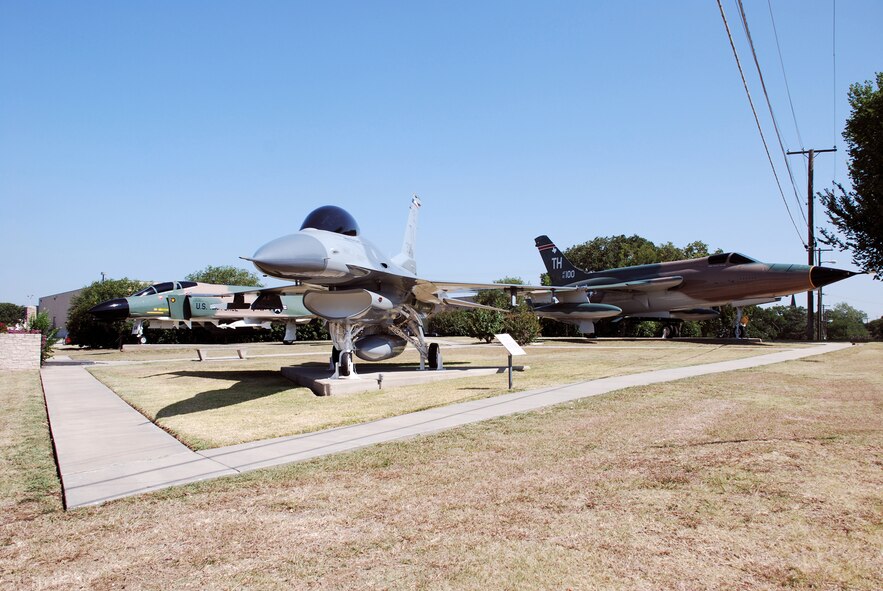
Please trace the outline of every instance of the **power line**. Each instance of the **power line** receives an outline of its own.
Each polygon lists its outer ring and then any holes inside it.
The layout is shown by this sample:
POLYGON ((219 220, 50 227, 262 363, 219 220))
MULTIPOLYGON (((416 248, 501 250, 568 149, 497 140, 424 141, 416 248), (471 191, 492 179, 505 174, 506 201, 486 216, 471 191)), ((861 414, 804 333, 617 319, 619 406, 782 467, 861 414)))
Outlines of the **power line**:
POLYGON ((745 76, 725 14, 721 0, 717 0, 719 8, 726 31, 743 84, 756 124, 759 133, 778 188, 787 212, 793 227, 805 249, 807 246, 790 210, 776 170, 771 157, 769 149, 762 130, 757 112, 750 94, 745 76))
POLYGON ((768 7, 775 39, 779 61, 786 89, 791 113, 800 147, 803 151, 804 146, 798 124, 785 68, 778 35, 771 4, 771 0, 767 0, 768 7))
MULTIPOLYGON (((833 122, 832 128, 833 136, 833 145, 836 146, 837 142, 837 96, 836 46, 836 0, 832 0, 832 100, 833 122)), ((837 174, 837 160, 835 157, 834 161, 832 185, 836 184, 837 174)))
POLYGON ((765 99, 785 165, 790 179, 796 203, 805 223, 807 218, 803 210, 790 164, 787 158, 786 152, 767 90, 753 41, 750 32, 742 0, 737 0, 737 4, 740 12, 741 21, 746 35, 759 78, 765 99))

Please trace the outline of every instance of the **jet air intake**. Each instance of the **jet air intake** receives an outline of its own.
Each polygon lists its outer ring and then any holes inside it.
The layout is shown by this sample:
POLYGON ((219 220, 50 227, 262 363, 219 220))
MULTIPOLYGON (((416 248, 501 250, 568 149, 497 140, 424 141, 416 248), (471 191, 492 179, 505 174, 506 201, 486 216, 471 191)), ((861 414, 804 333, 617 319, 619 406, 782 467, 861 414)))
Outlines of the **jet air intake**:
POLYGON ((382 295, 363 289, 328 291, 309 291, 304 294, 303 305, 311 313, 331 321, 380 318, 385 318, 393 307, 392 301, 382 295))

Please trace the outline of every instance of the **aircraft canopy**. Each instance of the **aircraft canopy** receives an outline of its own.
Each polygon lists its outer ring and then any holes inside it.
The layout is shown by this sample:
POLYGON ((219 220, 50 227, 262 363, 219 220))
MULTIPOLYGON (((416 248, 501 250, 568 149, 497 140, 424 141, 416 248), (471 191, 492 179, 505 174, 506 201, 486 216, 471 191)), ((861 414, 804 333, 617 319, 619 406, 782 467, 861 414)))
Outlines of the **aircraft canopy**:
POLYGON ((708 258, 708 263, 711 265, 716 265, 728 263, 733 265, 756 263, 760 261, 758 261, 742 254, 733 252, 735 253, 722 253, 713 255, 708 258))
POLYGON ((326 205, 316 209, 309 214, 304 221, 300 229, 302 230, 310 228, 321 230, 352 236, 359 236, 359 227, 353 216, 343 209, 339 207, 330 205, 326 205))

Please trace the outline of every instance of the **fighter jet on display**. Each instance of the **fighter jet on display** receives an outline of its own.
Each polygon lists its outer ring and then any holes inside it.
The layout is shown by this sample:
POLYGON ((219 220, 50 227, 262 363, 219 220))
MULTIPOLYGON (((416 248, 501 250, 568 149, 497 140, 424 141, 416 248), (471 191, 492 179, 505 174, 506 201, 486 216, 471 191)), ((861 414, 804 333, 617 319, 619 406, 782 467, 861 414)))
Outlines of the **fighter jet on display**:
POLYGON ((412 201, 401 254, 388 259, 379 249, 361 235, 356 221, 349 213, 337 206, 323 206, 310 213, 296 233, 279 238, 261 246, 249 260, 263 273, 273 277, 298 281, 302 284, 261 290, 261 298, 303 292, 303 305, 311 313, 326 320, 333 343, 332 362, 337 377, 346 377, 354 374, 353 354, 364 360, 377 361, 388 359, 402 353, 409 342, 421 353, 421 370, 427 361, 431 369, 442 369, 442 362, 438 344, 426 344, 422 325, 426 316, 449 307, 489 308, 454 296, 451 290, 488 289, 525 289, 530 287, 493 284, 431 282, 417 277, 414 251, 419 200, 415 195, 412 201))
POLYGON ((256 288, 251 286, 222 285, 185 281, 159 283, 149 286, 125 298, 117 298, 105 301, 90 309, 90 313, 102 320, 134 319, 132 334, 142 343, 147 341, 143 332, 145 320, 149 320, 149 329, 166 329, 184 326, 191 328, 192 324, 213 326, 219 328, 258 328, 269 329, 271 321, 286 321, 286 332, 282 342, 293 342, 296 337, 296 322, 309 322, 312 316, 303 306, 301 295, 291 295, 269 300, 254 293, 256 288))
POLYGON ((813 290, 852 276, 855 272, 819 266, 764 263, 738 253, 722 253, 700 258, 590 272, 576 268, 546 235, 536 237, 535 242, 553 285, 578 289, 562 293, 540 294, 532 300, 533 309, 540 316, 575 325, 585 334, 594 333, 594 320, 616 316, 665 320, 703 320, 715 318, 720 312, 713 307, 729 304, 739 309, 744 306, 775 302, 782 296, 813 290), (590 306, 606 306, 606 311, 589 309, 590 306))

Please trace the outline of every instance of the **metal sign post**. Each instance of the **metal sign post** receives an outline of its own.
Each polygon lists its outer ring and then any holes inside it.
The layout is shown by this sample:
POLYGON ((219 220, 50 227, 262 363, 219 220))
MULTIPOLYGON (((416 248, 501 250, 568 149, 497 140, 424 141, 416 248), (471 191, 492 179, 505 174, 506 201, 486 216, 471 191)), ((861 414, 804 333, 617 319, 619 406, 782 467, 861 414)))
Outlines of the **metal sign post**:
POLYGON ((505 347, 508 353, 508 379, 509 389, 511 390, 513 386, 513 356, 518 355, 525 355, 526 353, 515 341, 509 334, 504 333, 502 334, 494 334, 495 338, 505 347))

